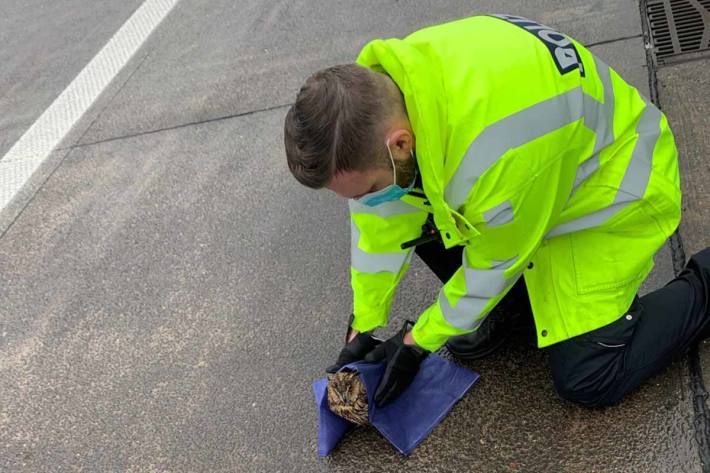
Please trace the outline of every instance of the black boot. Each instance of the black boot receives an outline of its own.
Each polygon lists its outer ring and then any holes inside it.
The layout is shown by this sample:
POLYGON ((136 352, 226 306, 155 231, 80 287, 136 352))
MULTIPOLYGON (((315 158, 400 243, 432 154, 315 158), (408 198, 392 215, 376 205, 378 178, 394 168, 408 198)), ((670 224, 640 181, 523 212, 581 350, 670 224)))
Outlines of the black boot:
POLYGON ((468 334, 450 337, 446 343, 446 348, 455 356, 464 360, 469 360, 478 359, 490 355, 501 347, 510 337, 512 333, 511 324, 505 314, 498 310, 494 309, 486 318, 476 331, 468 334))
POLYGON ((690 257, 685 267, 679 274, 676 279, 685 279, 695 289, 694 293, 698 303, 704 303, 706 319, 696 339, 699 341, 710 337, 710 246, 690 257))
POLYGON ((445 347, 455 356, 464 360, 478 359, 492 354, 514 335, 521 335, 525 340, 530 341, 534 344, 535 338, 534 322, 525 284, 521 277, 509 292, 489 314, 475 332, 449 338, 445 347))

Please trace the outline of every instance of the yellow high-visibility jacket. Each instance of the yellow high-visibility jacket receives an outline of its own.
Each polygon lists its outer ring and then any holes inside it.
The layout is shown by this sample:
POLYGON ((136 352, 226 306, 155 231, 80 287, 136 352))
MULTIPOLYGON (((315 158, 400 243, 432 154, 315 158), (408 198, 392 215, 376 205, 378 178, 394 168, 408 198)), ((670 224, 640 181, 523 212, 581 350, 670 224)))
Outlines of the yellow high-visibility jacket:
POLYGON ((409 266, 414 249, 402 250, 400 244, 418 237, 428 214, 432 214, 446 246, 464 245, 462 266, 441 290, 437 300, 421 314, 413 330, 414 340, 425 349, 436 350, 451 336, 474 331, 520 276, 525 278, 534 315, 540 348, 601 327, 625 314, 639 286, 653 267, 653 255, 679 225, 681 200, 676 147, 665 116, 651 102, 578 42, 546 27, 520 17, 499 15, 473 17, 420 30, 404 39, 375 40, 365 45, 356 63, 389 75, 401 89, 416 141, 415 150, 426 199, 410 196, 372 208, 350 200, 352 240, 351 271, 354 300, 354 328, 363 332, 386 324, 396 286, 409 266))

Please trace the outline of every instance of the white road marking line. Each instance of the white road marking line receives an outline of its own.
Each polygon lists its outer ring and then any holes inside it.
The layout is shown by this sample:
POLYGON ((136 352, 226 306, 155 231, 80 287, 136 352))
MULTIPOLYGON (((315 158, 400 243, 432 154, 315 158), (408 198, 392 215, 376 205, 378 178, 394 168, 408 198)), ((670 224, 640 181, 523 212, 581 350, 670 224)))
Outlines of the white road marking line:
POLYGON ((180 0, 146 0, 121 27, 106 44, 66 88, 0 160, 0 211, 2 211, 42 163, 50 154, 144 42, 151 33, 180 0))

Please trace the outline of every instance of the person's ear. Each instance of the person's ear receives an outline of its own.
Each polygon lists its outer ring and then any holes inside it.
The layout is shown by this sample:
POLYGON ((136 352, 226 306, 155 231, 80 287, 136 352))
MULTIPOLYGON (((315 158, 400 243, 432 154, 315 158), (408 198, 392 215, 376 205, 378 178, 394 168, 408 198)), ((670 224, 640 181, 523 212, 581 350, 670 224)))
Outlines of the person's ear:
POLYGON ((394 159, 402 161, 409 159, 414 146, 414 142, 412 134, 407 129, 396 129, 389 136, 389 145, 393 155, 394 159))

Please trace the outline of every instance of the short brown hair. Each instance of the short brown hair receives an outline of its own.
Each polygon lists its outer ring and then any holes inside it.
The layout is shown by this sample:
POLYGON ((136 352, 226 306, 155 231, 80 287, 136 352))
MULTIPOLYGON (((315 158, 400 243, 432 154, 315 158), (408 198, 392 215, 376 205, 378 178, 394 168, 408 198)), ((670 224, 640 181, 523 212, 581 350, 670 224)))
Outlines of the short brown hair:
POLYGON ((294 176, 301 184, 315 189, 324 188, 337 173, 348 171, 362 171, 375 166, 386 150, 376 137, 383 133, 384 120, 387 115, 387 92, 377 79, 376 72, 354 64, 346 64, 328 68, 313 74, 299 91, 296 101, 285 116, 284 139, 288 166, 294 176))

